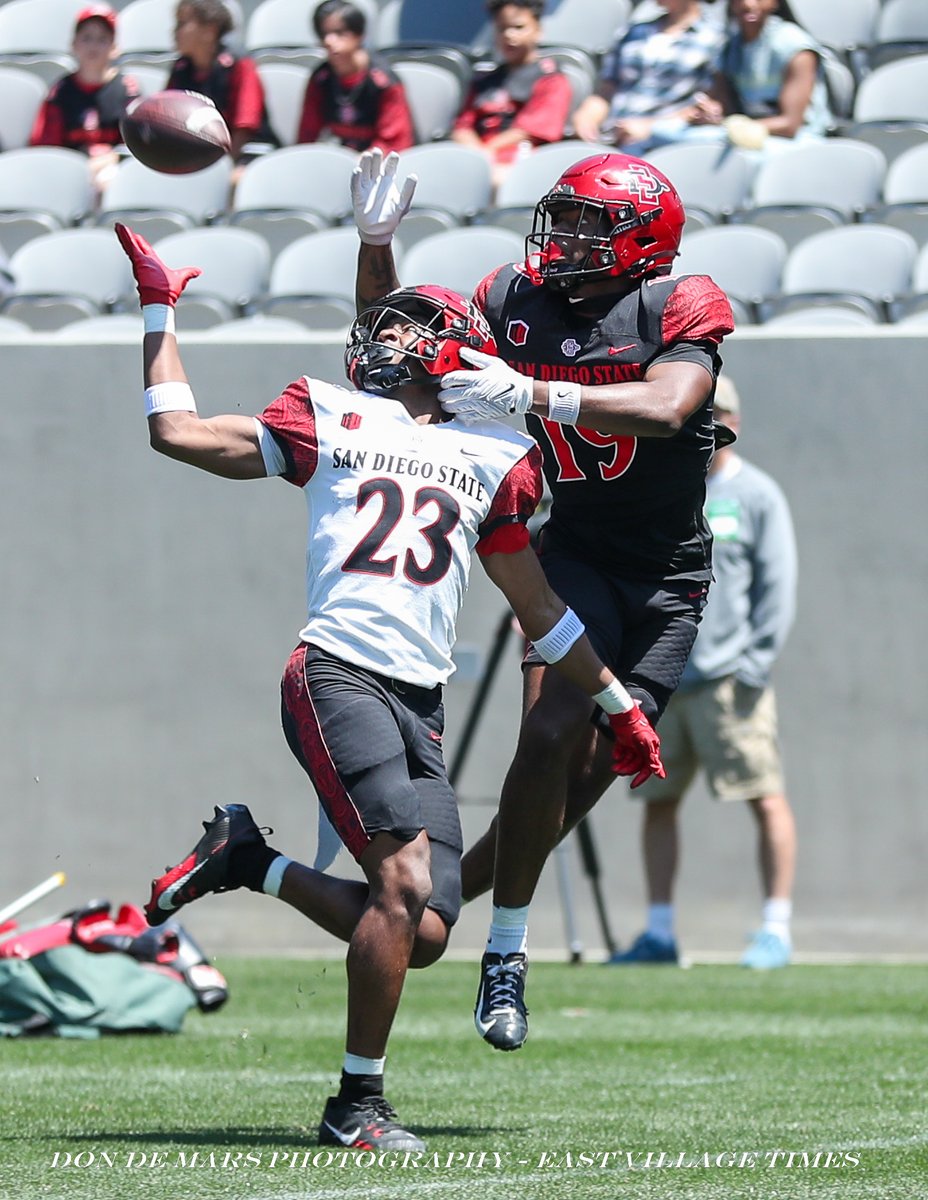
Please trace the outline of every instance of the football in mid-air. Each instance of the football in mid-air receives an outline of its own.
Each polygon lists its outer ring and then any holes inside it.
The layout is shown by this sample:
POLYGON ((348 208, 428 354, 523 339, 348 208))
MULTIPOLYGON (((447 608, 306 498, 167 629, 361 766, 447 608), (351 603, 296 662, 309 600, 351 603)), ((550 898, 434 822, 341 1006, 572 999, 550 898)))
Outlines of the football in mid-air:
POLYGON ((132 155, 145 166, 165 174, 188 174, 205 168, 230 152, 230 134, 224 119, 210 99, 196 92, 181 90, 164 90, 139 99, 130 105, 119 124, 124 143, 132 155))

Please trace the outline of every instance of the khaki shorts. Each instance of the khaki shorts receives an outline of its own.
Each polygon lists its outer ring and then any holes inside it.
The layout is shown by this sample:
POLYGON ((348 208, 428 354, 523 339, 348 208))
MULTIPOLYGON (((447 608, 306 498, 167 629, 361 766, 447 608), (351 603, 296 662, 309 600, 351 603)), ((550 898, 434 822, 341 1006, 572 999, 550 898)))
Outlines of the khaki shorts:
POLYGON ((711 795, 719 801, 744 800, 781 793, 784 787, 777 735, 776 701, 772 688, 751 688, 731 676, 674 694, 660 722, 661 754, 667 774, 666 780, 653 777, 629 795, 650 802, 682 799, 700 767, 704 768, 711 795))

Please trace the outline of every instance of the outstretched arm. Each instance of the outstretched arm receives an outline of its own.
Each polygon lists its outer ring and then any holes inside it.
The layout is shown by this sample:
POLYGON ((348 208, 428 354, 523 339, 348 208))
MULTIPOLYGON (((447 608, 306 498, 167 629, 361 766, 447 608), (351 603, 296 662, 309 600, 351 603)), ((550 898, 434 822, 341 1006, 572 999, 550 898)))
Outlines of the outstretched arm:
POLYGON ((534 551, 528 547, 513 553, 496 553, 480 558, 488 575, 505 595, 523 630, 543 658, 588 694, 606 713, 615 738, 613 753, 613 769, 617 774, 634 776, 631 786, 637 787, 653 774, 664 777, 659 738, 647 718, 621 683, 597 656, 578 618, 553 592, 547 582, 534 551))
POLYGON ((356 286, 356 309, 360 313, 400 286, 391 246, 393 236, 412 201, 418 177, 411 175, 400 183, 396 180, 400 156, 393 151, 384 157, 382 150, 376 148, 362 153, 351 178, 351 194, 354 217, 360 235, 360 245, 356 286))
POLYGON ((119 223, 115 232, 131 263, 138 289, 145 323, 143 362, 146 407, 151 446, 161 453, 223 477, 242 479, 266 477, 266 468, 260 447, 258 426, 253 418, 235 415, 201 419, 181 361, 174 328, 176 302, 189 281, 201 273, 198 267, 167 268, 145 238, 119 223))

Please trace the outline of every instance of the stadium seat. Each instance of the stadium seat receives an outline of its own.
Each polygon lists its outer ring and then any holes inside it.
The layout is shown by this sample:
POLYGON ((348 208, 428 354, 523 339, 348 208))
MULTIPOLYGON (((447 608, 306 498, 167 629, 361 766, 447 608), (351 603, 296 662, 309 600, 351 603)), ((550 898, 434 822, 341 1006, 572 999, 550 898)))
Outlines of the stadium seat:
POLYGON ((166 66, 176 58, 176 47, 174 37, 175 11, 173 7, 162 0, 132 0, 119 12, 117 48, 121 59, 130 58, 134 61, 166 66))
POLYGON ((230 159, 225 158, 202 170, 187 175, 169 175, 151 170, 131 157, 121 163, 103 195, 96 221, 97 225, 112 225, 117 220, 130 226, 151 241, 175 232, 208 222, 224 211, 228 201, 232 164, 230 159))
POLYGON ((877 322, 875 317, 870 313, 848 307, 823 304, 801 306, 771 317, 764 323, 764 328, 781 328, 792 331, 804 329, 839 328, 872 328, 877 322))
POLYGON ((928 5, 922 0, 885 0, 879 14, 875 35, 868 51, 868 59, 871 69, 910 55, 928 53, 928 5))
POLYGON ((47 92, 47 87, 37 75, 13 66, 0 65, 0 147, 4 152, 27 147, 33 123, 47 92))
POLYGON ((115 343, 141 345, 144 332, 144 322, 136 300, 136 306, 134 312, 119 312, 87 317, 71 322, 54 332, 55 340, 59 342, 78 344, 100 344, 115 343))
POLYGON ((920 245, 928 244, 928 140, 921 145, 914 147, 899 156, 888 170, 883 190, 883 203, 872 207, 864 215, 864 219, 890 225, 904 230, 912 235, 920 245))
MULTIPOLYGON (((286 316, 317 329, 343 329, 355 317, 354 291, 358 246, 357 231, 352 225, 302 236, 281 250, 272 266, 267 294, 257 305, 257 310, 268 315, 286 316)), ((395 257, 402 264, 403 255, 396 246, 395 257)))
POLYGON ((760 166, 752 187, 750 207, 736 214, 736 219, 767 228, 781 235, 791 247, 809 236, 852 220, 878 201, 886 171, 886 160, 877 147, 841 137, 818 143, 799 143, 768 159, 760 166))
POLYGON ((880 5, 879 0, 842 0, 838 3, 833 0, 791 0, 791 8, 796 21, 824 46, 845 54, 869 46, 875 35, 880 5))
POLYGON ((480 280, 492 270, 505 263, 524 260, 524 240, 510 229, 481 225, 445 231, 416 243, 405 255, 398 271, 400 280, 405 287, 432 282, 451 289, 469 297, 480 280))
POLYGON ((251 231, 223 225, 180 232, 159 240, 154 247, 162 260, 173 266, 194 265, 202 268, 203 274, 189 282, 179 302, 179 320, 183 328, 203 328, 244 315, 246 310, 263 295, 267 287, 270 265, 270 254, 266 242, 251 231))
POLYGON ((530 230, 534 209, 539 199, 549 190, 567 167, 593 154, 611 152, 615 148, 578 141, 564 141, 536 148, 532 153, 515 161, 501 182, 493 206, 478 214, 481 222, 510 228, 523 237, 530 230))
POLYGON ((471 81, 474 66, 470 58, 459 48, 447 45, 405 46, 401 45, 383 48, 378 53, 392 65, 399 61, 414 61, 430 63, 440 66, 452 72, 457 77, 464 95, 471 81))
POLYGON ((0 316, 0 340, 7 341, 17 341, 23 338, 31 335, 32 331, 28 325, 23 322, 10 317, 0 316))
POLYGON ((282 248, 299 237, 322 230, 346 217, 350 211, 350 178, 358 157, 343 147, 324 144, 286 146, 249 162, 240 176, 228 218, 229 224, 250 229, 262 235, 268 243, 273 260, 282 248))
POLYGON ((9 253, 13 253, 33 238, 75 224, 84 218, 94 204, 86 157, 77 151, 55 147, 32 147, 0 153, 0 243, 9 253))
POLYGON ((605 54, 628 26, 631 9, 630 0, 547 0, 542 17, 541 46, 575 46, 598 58, 605 54))
POLYGON ((650 153, 647 158, 674 184, 687 210, 697 210, 707 215, 710 221, 722 220, 746 204, 755 170, 743 153, 733 147, 704 144, 662 146, 650 153))
POLYGON ((886 320, 894 301, 910 294, 917 251, 915 240, 900 230, 874 224, 858 224, 817 234, 803 241, 790 252, 784 269, 780 297, 766 301, 760 307, 764 321, 788 309, 818 303, 853 308, 871 315, 876 320, 886 320))
POLYGON ((244 341, 263 341, 269 339, 301 340, 309 335, 309 331, 304 323, 284 317, 276 317, 258 313, 249 316, 231 320, 202 331, 200 337, 206 340, 238 344, 244 341))
POLYGON ((140 93, 144 96, 148 96, 165 89, 169 72, 168 65, 136 60, 120 62, 119 68, 124 74, 133 78, 138 85, 140 93))
POLYGON ((898 300, 891 305, 891 316, 894 321, 900 321, 918 314, 928 312, 928 243, 919 252, 914 268, 910 294, 898 300))
POLYGON ((44 53, 34 55, 28 54, 20 55, 16 54, 0 55, 0 69, 13 68, 21 70, 38 78, 43 84, 46 90, 63 75, 73 72, 77 68, 76 60, 68 54, 60 53, 44 53))
POLYGON ((674 274, 704 274, 710 276, 742 310, 742 319, 756 320, 758 307, 764 299, 778 294, 787 252, 786 242, 775 233, 748 225, 724 225, 684 234, 680 255, 674 266, 674 274))
POLYGON ((463 102, 464 93, 457 73, 433 62, 419 61, 399 58, 393 61, 393 69, 402 82, 412 118, 416 139, 420 143, 437 141, 447 137, 463 102))
POLYGON ((51 330, 85 316, 99 315, 129 291, 133 284, 130 264, 117 240, 110 232, 100 229, 67 229, 53 232, 31 241, 19 249, 10 259, 10 268, 15 280, 15 290, 2 304, 3 313, 23 321, 34 329, 51 330))
POLYGON ((402 154, 402 171, 406 174, 416 174, 418 181, 411 208, 401 222, 397 235, 405 249, 424 237, 468 222, 491 202, 491 174, 488 157, 478 149, 451 142, 438 142, 411 148, 402 154))
POLYGON ((264 89, 269 121, 282 146, 290 146, 296 144, 305 93, 310 71, 307 67, 292 63, 259 60, 256 66, 264 89))
POLYGON ((908 121, 928 123, 928 54, 898 60, 879 67, 860 82, 855 101, 853 117, 856 123, 879 121, 908 121))
POLYGON ((80 5, 71 0, 10 0, 0 6, 0 60, 24 55, 39 56, 68 54, 73 35, 74 17, 80 5))

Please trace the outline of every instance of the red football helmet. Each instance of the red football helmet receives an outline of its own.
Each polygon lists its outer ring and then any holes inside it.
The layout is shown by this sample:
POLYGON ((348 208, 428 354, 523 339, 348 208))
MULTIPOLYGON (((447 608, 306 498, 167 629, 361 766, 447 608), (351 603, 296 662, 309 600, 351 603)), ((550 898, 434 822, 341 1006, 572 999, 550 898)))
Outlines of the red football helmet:
POLYGON ((471 368, 469 364, 461 360, 459 351, 465 346, 496 355, 497 348, 485 316, 460 294, 434 284, 397 289, 359 314, 350 328, 345 355, 346 374, 354 387, 378 394, 390 394, 413 378, 407 359, 419 361, 427 375, 439 377, 451 370, 471 368), (380 331, 398 320, 416 326, 419 336, 405 348, 385 344, 377 338, 380 331), (394 361, 398 353, 404 357, 399 361, 394 361))
POLYGON ((532 231, 526 240, 526 269, 532 278, 566 291, 592 278, 617 277, 637 279, 653 273, 663 274, 678 253, 685 217, 682 201, 670 181, 647 161, 618 153, 591 156, 569 167, 536 206, 532 231))

